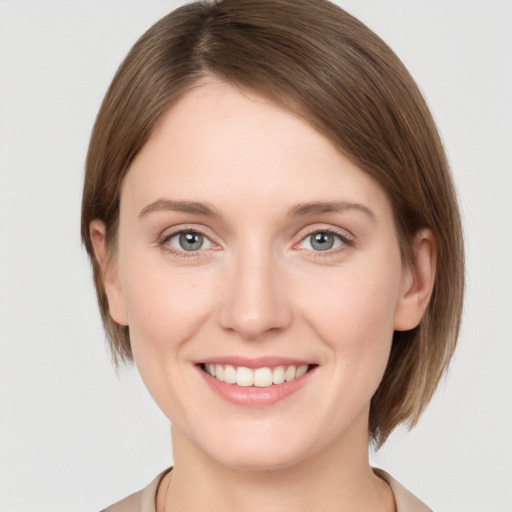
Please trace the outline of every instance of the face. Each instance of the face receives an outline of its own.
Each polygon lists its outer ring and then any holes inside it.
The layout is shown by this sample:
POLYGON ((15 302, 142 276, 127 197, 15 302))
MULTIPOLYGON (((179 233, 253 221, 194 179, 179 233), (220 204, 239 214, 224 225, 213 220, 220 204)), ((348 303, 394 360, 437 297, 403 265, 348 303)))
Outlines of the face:
POLYGON ((129 327, 134 359, 152 396, 171 421, 177 438, 216 461, 238 468, 275 468, 289 466, 356 436, 366 441, 369 404, 386 368, 394 328, 409 321, 405 305, 410 275, 403 270, 391 208, 383 189, 305 122, 260 97, 213 80, 193 90, 169 110, 132 165, 122 186, 118 246, 104 278, 112 317, 129 327))

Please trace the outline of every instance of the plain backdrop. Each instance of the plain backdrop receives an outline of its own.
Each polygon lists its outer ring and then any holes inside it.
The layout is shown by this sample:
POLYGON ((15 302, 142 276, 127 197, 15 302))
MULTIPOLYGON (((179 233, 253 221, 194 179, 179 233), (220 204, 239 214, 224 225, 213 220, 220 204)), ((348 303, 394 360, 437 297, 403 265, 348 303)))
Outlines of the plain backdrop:
MULTIPOLYGON (((93 512, 146 485, 160 471, 173 463, 168 422, 151 400, 133 368, 116 373, 110 363, 97 310, 89 266, 79 239, 79 213, 84 160, 90 131, 101 100, 117 66, 139 35, 155 21, 183 2, 156 0, 124 0, 52 1, 0 0, 0 512, 93 512)), ((417 428, 409 433, 400 428, 372 461, 387 470, 438 512, 512 512, 512 331, 509 323, 512 316, 512 200, 512 2, 505 0, 418 1, 342 0, 338 2, 382 36, 404 61, 424 91, 445 142, 461 200, 467 247, 468 278, 464 323, 457 352, 450 371, 417 428)))

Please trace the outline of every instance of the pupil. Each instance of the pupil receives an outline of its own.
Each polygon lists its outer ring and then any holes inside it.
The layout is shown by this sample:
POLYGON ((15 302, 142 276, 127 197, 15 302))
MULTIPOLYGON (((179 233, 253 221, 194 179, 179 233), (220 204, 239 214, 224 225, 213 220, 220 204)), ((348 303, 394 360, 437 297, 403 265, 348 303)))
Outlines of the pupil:
POLYGON ((189 251, 194 251, 200 249, 203 243, 203 235, 196 233, 192 233, 182 233, 180 236, 180 245, 184 250, 189 251))
POLYGON ((326 233, 316 233, 313 237, 311 244, 314 249, 319 251, 323 251, 328 250, 332 248, 334 244, 334 238, 332 234, 326 233))

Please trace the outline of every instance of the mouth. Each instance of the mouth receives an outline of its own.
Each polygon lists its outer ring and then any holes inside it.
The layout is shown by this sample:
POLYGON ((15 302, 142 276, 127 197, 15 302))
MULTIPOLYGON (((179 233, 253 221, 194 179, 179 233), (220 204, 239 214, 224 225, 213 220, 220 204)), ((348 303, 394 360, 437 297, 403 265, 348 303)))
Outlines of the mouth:
POLYGON ((318 366, 317 364, 307 364, 303 361, 286 361, 269 358, 263 358, 259 360, 247 360, 243 358, 232 358, 230 362, 215 360, 196 364, 200 374, 209 388, 222 398, 235 405, 239 406, 260 408, 272 405, 299 391, 312 380, 318 366))
POLYGON ((291 365, 267 366, 255 368, 250 368, 242 366, 236 366, 228 364, 213 364, 205 363, 200 365, 201 369, 210 376, 219 381, 228 384, 236 385, 242 387, 254 387, 263 388, 280 385, 286 382, 291 382, 303 376, 307 373, 312 370, 315 365, 306 364, 298 365, 291 365))

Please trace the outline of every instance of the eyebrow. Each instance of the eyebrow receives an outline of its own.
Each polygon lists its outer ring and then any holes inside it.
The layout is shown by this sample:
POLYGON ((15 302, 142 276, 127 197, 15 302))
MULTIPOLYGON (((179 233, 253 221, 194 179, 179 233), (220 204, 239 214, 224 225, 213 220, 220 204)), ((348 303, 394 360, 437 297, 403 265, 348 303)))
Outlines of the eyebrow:
POLYGON ((336 213, 340 212, 357 211, 364 213, 373 221, 375 221, 376 217, 373 211, 363 204, 344 201, 331 201, 327 202, 299 203, 291 207, 289 211, 289 216, 303 216, 333 212, 336 213))
POLYGON ((185 201, 165 199, 160 199, 143 208, 139 214, 139 218, 144 217, 153 212, 168 211, 172 211, 207 216, 209 217, 220 216, 218 210, 213 206, 206 203, 191 201, 185 201))
MULTIPOLYGON (((373 221, 376 219, 375 213, 363 204, 344 201, 332 201, 324 202, 316 201, 318 202, 298 203, 292 206, 289 210, 288 215, 294 217, 301 217, 311 215, 326 213, 335 213, 351 211, 359 211, 365 214, 373 221)), ((193 201, 186 201, 166 199, 160 199, 143 208, 140 213, 139 218, 144 217, 153 212, 166 211, 173 211, 183 213, 195 214, 210 217, 220 216, 220 212, 211 204, 193 201)))

